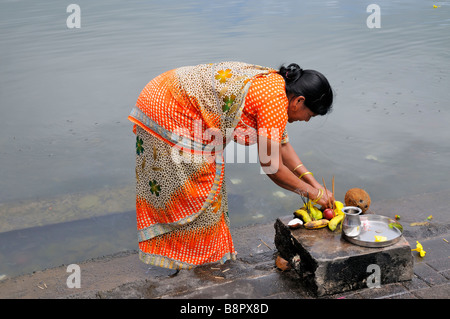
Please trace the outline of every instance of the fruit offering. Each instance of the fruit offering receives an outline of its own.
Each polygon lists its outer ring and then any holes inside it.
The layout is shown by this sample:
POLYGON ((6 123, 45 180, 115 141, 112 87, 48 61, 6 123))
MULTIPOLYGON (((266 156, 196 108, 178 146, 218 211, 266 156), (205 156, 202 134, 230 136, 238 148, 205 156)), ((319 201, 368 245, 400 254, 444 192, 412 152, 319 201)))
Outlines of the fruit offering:
POLYGON ((343 204, 336 200, 334 205, 335 209, 327 208, 323 212, 310 201, 304 201, 304 206, 294 212, 294 219, 289 222, 288 226, 293 229, 299 228, 302 223, 305 229, 319 229, 328 226, 330 230, 334 231, 339 223, 342 222, 345 215, 341 210, 343 208, 343 204))
MULTIPOLYGON (((331 231, 335 231, 337 227, 344 219, 345 215, 342 211, 344 204, 339 201, 334 201, 334 204, 329 198, 328 207, 322 211, 314 205, 315 203, 308 199, 307 200, 302 196, 301 198, 304 205, 299 209, 294 212, 294 219, 290 221, 288 226, 291 228, 299 228, 302 222, 305 229, 318 229, 323 228, 327 226, 331 231)), ((334 178, 333 176, 332 184, 333 194, 335 190, 334 187, 334 178)), ((323 181, 324 185, 324 189, 326 189, 325 181, 323 181)))

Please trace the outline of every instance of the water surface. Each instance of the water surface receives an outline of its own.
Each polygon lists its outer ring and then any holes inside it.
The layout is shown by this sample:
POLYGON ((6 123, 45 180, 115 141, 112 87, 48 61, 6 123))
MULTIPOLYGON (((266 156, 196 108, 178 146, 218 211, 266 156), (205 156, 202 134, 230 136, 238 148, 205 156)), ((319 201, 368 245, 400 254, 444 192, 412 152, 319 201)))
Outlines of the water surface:
MULTIPOLYGON (((333 175, 336 180, 336 197, 342 201, 347 188, 358 187, 366 189, 374 201, 449 189, 450 158, 449 135, 450 3, 445 1, 436 2, 440 7, 434 9, 433 2, 422 0, 376 1, 381 9, 381 29, 369 29, 366 24, 368 1, 268 1, 117 1, 76 1, 81 9, 81 29, 68 29, 66 25, 68 2, 19 0, 1 0, 0 5, 0 222, 4 232, 37 226, 43 226, 133 210, 135 138, 126 119, 142 88, 156 75, 179 66, 233 60, 248 62, 277 68, 284 63, 296 62, 304 68, 317 69, 326 75, 336 93, 334 111, 329 115, 304 123, 288 124, 291 142, 305 164, 320 182, 324 178, 329 186, 333 175), (120 206, 114 202, 120 192, 120 206)), ((299 197, 279 188, 261 173, 257 163, 227 163, 227 181, 230 198, 230 217, 234 227, 272 221, 277 217, 288 214, 299 205, 299 197)), ((137 248, 133 239, 122 245, 102 245, 106 240, 93 229, 93 239, 82 245, 75 239, 71 248, 55 234, 54 246, 59 247, 46 257, 47 265, 52 265, 52 256, 62 259, 66 250, 84 251, 87 259, 100 252, 112 253, 118 250, 137 248), (88 245, 101 247, 94 250, 88 245)), ((2 241, 1 255, 9 262, 0 264, 0 274, 20 271, 22 266, 11 261, 10 254, 29 255, 33 249, 21 251, 14 243, 2 241)), ((27 259, 27 270, 42 267, 42 262, 31 267, 35 258, 27 259)), ((436 219, 444 212, 432 212, 436 219)), ((122 232, 134 231, 131 225, 122 232)), ((47 238, 41 245, 50 245, 47 238)))

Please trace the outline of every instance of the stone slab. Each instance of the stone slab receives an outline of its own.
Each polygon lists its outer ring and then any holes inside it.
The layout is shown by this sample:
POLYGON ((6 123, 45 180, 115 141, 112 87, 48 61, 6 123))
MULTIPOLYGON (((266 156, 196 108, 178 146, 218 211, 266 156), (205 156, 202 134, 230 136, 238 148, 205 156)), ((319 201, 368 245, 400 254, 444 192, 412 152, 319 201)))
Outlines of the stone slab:
POLYGON ((303 284, 318 296, 339 293, 346 291, 365 288, 376 283, 385 284, 403 281, 411 280, 414 273, 414 263, 410 245, 403 236, 396 244, 382 248, 373 248, 357 246, 347 241, 341 237, 341 231, 338 229, 332 233, 328 228, 309 230, 302 227, 292 231, 286 224, 292 219, 291 215, 276 219, 275 226, 275 244, 281 256, 290 262, 295 271, 299 274, 303 284), (376 269, 367 268, 371 265, 379 266, 379 277, 376 269))

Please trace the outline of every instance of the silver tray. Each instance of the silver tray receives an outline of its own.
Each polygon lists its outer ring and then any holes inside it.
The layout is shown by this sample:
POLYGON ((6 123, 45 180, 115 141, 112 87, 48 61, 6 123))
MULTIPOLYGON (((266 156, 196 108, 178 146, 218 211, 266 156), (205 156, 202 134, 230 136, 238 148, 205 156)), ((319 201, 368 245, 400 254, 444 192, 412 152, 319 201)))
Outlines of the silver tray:
POLYGON ((360 215, 361 225, 361 231, 359 235, 355 237, 348 237, 342 231, 342 237, 348 241, 354 244, 365 247, 374 247, 374 248, 390 246, 396 243, 400 240, 402 235, 402 231, 395 227, 390 228, 388 224, 395 222, 393 219, 384 216, 378 215, 360 215), (382 236, 386 237, 386 241, 376 242, 375 240, 375 236, 382 236))

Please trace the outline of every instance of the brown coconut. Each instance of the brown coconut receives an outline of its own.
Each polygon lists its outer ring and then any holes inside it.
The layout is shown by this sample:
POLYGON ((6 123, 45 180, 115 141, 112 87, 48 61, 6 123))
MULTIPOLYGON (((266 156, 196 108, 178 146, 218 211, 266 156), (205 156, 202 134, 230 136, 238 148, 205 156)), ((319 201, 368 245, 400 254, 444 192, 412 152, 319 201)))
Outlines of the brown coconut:
POLYGON ((353 189, 349 189, 345 195, 345 205, 348 206, 355 206, 361 209, 363 214, 364 213, 369 209, 371 202, 371 200, 369 194, 364 190, 360 188, 351 188, 353 189))

